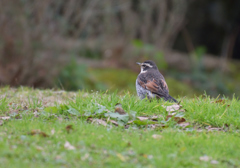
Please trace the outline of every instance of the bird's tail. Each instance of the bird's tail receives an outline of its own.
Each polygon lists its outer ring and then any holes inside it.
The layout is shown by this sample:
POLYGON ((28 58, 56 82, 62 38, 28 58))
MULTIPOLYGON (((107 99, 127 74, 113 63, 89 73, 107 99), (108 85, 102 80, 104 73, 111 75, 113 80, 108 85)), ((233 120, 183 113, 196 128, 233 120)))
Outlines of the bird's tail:
POLYGON ((178 103, 178 101, 171 96, 169 94, 167 98, 166 96, 164 99, 166 101, 178 103))

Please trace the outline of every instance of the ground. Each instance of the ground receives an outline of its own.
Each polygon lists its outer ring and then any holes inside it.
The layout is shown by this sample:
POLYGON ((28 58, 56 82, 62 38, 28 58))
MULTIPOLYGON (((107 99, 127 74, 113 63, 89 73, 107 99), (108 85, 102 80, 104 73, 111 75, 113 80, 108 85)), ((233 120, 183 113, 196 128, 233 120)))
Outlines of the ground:
POLYGON ((178 97, 179 105, 157 100, 150 101, 144 100, 140 100, 134 95, 127 93, 119 95, 117 93, 79 92, 70 92, 50 90, 37 90, 23 87, 17 88, 4 87, 0 89, 0 163, 6 167, 240 167, 240 150, 239 135, 240 119, 239 115, 240 103, 238 99, 234 97, 221 99, 213 99, 206 95, 199 96, 191 99, 178 97), (122 107, 120 107, 127 113, 123 115, 118 114, 118 108, 114 108, 117 103, 121 103, 122 107))

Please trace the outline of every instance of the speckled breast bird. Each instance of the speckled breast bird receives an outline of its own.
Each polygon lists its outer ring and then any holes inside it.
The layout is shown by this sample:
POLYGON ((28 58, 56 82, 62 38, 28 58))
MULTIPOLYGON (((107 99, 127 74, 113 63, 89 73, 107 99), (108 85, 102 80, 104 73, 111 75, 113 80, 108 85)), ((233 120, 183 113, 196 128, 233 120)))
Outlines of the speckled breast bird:
POLYGON ((137 64, 141 66, 141 71, 138 76, 136 82, 136 88, 138 96, 142 99, 143 99, 147 96, 148 99, 154 98, 154 97, 158 98, 162 98, 166 101, 175 102, 177 102, 177 100, 173 98, 173 97, 169 95, 169 90, 166 82, 164 77, 163 76, 159 71, 156 65, 153 61, 149 60, 142 63, 138 63, 137 61, 137 64))

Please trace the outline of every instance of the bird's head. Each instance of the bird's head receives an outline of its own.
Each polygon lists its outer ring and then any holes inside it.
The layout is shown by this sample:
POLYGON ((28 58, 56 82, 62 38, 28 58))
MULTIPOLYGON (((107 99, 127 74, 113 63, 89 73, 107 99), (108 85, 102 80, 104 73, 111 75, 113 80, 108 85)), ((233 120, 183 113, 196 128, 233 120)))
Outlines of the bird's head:
POLYGON ((156 65, 153 61, 149 60, 146 61, 142 63, 137 62, 137 64, 141 66, 141 73, 144 73, 148 71, 146 70, 154 69, 158 70, 157 66, 156 65))

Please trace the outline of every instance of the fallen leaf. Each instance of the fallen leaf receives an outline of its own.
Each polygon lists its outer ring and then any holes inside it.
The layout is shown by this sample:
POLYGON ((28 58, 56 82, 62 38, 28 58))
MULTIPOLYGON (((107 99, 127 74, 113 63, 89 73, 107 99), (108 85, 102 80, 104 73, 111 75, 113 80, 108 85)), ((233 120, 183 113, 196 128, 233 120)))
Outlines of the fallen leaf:
POLYGON ((153 119, 163 118, 163 116, 161 115, 155 115, 150 118, 153 119))
POLYGON ((154 134, 153 133, 152 138, 157 139, 161 139, 162 137, 163 136, 156 134, 154 134))
POLYGON ((4 120, 0 120, 0 126, 2 126, 4 122, 2 121, 4 120))
POLYGON ((123 109, 121 104, 119 103, 118 102, 115 106, 115 113, 117 113, 121 115, 123 115, 127 114, 123 109))
POLYGON ((0 117, 0 119, 5 120, 9 120, 11 118, 8 116, 4 116, 6 117, 0 117))
POLYGON ((135 121, 133 120, 129 121, 128 120, 127 124, 131 124, 135 121))
POLYGON ((39 130, 33 130, 27 134, 35 136, 33 135, 39 135, 43 137, 49 137, 47 134, 39 130))
POLYGON ((20 110, 11 110, 7 113, 10 115, 14 115, 14 116, 18 114, 20 110))
POLYGON ((75 147, 71 145, 67 140, 64 145, 65 149, 71 150, 75 150, 75 147))
POLYGON ((70 133, 71 130, 73 130, 73 125, 67 125, 65 129, 66 129, 67 133, 70 133))
POLYGON ((219 131, 223 130, 223 128, 217 127, 213 127, 209 126, 205 128, 209 131, 219 131))
POLYGON ((107 126, 107 122, 101 119, 98 119, 88 118, 88 121, 92 121, 90 122, 95 123, 101 125, 107 126))
POLYGON ((118 126, 118 123, 117 122, 113 120, 109 120, 109 122, 110 122, 116 126, 118 126))
POLYGON ((179 123, 179 126, 183 128, 184 128, 190 125, 190 123, 188 122, 181 122, 183 123, 179 123))
POLYGON ((209 163, 213 164, 217 164, 220 163, 216 160, 213 160, 209 163))
POLYGON ((126 159, 122 154, 118 153, 116 154, 119 159, 124 162, 126 161, 126 159))
POLYGON ((146 117, 142 116, 143 117, 139 116, 141 117, 136 117, 140 120, 143 121, 144 120, 148 120, 149 118, 150 117, 146 117))
POLYGON ((186 112, 186 109, 182 109, 177 112, 186 112))
POLYGON ((175 105, 167 106, 163 106, 162 104, 162 107, 166 108, 166 111, 171 112, 179 110, 182 106, 183 105, 173 104, 175 105))
POLYGON ((141 154, 144 158, 148 158, 148 155, 146 154, 141 154))
POLYGON ((217 100, 214 102, 211 103, 218 103, 225 104, 225 100, 223 99, 218 99, 220 100, 217 100))
POLYGON ((61 155, 58 155, 54 158, 57 160, 58 160, 62 159, 61 155))
POLYGON ((206 162, 210 160, 210 158, 209 157, 205 155, 206 156, 203 156, 199 158, 201 161, 205 161, 206 162))
POLYGON ((87 159, 87 157, 88 159, 90 155, 89 154, 89 153, 87 153, 80 159, 83 161, 87 159))
POLYGON ((148 159, 153 159, 153 155, 148 155, 148 159))
POLYGON ((166 120, 167 122, 170 118, 174 118, 174 121, 178 123, 179 124, 186 121, 186 119, 182 117, 178 117, 171 115, 167 115, 166 120))
POLYGON ((40 146, 36 146, 36 149, 40 151, 42 151, 44 149, 40 146))
POLYGON ((51 135, 54 135, 55 131, 53 128, 51 131, 51 135))
POLYGON ((39 114, 36 110, 34 113, 33 111, 34 117, 39 117, 39 114))
POLYGON ((160 127, 164 128, 166 126, 163 124, 150 124, 149 123, 148 128, 155 129, 160 127))

